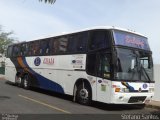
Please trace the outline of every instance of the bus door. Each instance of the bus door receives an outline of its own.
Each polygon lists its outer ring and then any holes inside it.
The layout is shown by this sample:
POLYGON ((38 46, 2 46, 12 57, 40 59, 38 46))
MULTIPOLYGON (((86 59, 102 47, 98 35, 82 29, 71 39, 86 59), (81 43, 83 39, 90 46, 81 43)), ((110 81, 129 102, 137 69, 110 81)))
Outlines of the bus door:
POLYGON ((110 65, 111 55, 108 53, 98 53, 97 56, 97 71, 96 69, 97 73, 97 81, 96 79, 97 87, 97 101, 105 102, 109 101, 110 95, 110 90, 111 82, 108 80, 106 79, 110 79, 110 65))

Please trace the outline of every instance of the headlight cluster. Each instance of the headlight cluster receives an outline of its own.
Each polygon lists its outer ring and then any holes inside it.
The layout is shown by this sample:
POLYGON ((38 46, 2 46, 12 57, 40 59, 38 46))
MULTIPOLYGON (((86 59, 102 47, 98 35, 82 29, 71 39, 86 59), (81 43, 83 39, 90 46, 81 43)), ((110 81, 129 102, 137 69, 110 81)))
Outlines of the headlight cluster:
MULTIPOLYGON (((115 88, 115 92, 129 92, 129 89, 127 88, 115 88)), ((149 92, 152 93, 154 92, 154 88, 149 88, 149 92)))
POLYGON ((127 88, 121 88, 121 91, 124 92, 129 92, 129 89, 127 88))
POLYGON ((115 88, 115 92, 129 92, 129 89, 127 88, 115 88))

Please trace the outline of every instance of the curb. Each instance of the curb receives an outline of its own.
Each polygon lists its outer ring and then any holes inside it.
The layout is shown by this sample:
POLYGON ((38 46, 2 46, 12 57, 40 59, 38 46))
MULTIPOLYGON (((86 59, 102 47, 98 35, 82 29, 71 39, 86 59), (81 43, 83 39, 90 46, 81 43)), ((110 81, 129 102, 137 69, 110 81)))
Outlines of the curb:
POLYGON ((4 80, 5 79, 5 75, 0 74, 0 80, 4 80))
POLYGON ((160 110, 160 106, 151 104, 146 104, 147 109, 148 108, 152 108, 160 110))

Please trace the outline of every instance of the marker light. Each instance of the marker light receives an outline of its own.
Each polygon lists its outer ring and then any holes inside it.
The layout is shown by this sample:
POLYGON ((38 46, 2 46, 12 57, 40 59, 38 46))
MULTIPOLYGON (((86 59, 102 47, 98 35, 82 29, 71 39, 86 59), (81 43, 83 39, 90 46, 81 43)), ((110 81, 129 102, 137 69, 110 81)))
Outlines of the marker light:
POLYGON ((115 88, 115 92, 120 92, 120 88, 115 88))

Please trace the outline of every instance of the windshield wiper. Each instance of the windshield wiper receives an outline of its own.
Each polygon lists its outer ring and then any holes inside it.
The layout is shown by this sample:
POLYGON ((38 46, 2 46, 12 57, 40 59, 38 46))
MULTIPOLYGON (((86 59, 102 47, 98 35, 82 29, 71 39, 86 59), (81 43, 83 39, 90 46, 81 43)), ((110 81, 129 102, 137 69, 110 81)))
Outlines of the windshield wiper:
POLYGON ((141 70, 142 68, 144 72, 147 77, 149 82, 151 82, 151 80, 148 74, 143 66, 141 64, 141 70))

